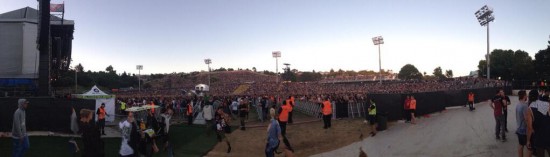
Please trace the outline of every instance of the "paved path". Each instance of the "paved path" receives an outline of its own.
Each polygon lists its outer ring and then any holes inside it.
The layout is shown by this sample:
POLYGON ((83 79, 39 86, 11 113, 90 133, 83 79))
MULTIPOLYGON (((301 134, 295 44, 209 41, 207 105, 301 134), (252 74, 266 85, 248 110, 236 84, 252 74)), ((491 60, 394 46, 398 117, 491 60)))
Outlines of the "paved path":
POLYGON ((516 127, 515 116, 515 105, 518 101, 516 96, 511 96, 512 104, 508 109, 508 128, 510 132, 506 134, 509 141, 505 142, 497 141, 494 134, 495 121, 492 110, 487 101, 476 104, 477 109, 473 112, 468 111, 467 108, 450 109, 440 114, 418 120, 416 125, 401 123, 394 125, 386 131, 380 132, 374 137, 370 137, 342 148, 321 154, 313 155, 315 157, 358 157, 360 148, 366 152, 369 157, 373 157, 430 156, 461 157, 500 157, 517 156, 517 137, 514 132, 516 127))

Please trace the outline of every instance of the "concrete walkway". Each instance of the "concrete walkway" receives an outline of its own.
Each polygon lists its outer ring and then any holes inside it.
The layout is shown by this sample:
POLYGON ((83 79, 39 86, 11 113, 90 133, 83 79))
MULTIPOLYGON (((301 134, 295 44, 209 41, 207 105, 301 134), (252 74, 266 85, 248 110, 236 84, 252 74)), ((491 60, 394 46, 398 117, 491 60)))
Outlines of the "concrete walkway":
POLYGON ((508 128, 510 132, 507 133, 508 142, 503 142, 495 139, 495 121, 492 109, 487 101, 476 104, 476 110, 471 112, 464 108, 449 109, 441 114, 434 115, 429 118, 423 118, 418 120, 416 125, 404 123, 398 123, 387 130, 379 133, 374 137, 370 137, 339 149, 321 154, 313 155, 315 157, 358 157, 360 148, 370 157, 404 157, 419 156, 417 157, 432 156, 461 157, 500 157, 517 156, 517 151, 518 141, 515 132, 516 127, 515 114, 515 105, 518 103, 517 96, 510 97, 512 104, 508 109, 508 128))

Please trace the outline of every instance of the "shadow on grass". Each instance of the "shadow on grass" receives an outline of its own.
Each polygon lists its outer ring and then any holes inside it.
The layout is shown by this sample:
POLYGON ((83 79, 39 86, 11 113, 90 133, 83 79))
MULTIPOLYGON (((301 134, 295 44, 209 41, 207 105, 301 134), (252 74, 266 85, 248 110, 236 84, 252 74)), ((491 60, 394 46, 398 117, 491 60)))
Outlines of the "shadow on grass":
MULTIPOLYGON (((173 143, 175 156, 198 157, 205 155, 209 151, 217 144, 216 136, 214 131, 208 136, 204 125, 194 125, 190 126, 184 125, 172 125, 170 128, 170 142, 173 143)), ((70 151, 70 146, 68 142, 70 138, 66 137, 47 137, 49 136, 37 137, 34 136, 29 138, 30 147, 24 156, 31 157, 41 157, 45 156, 60 157, 72 157, 73 155, 70 151)), ((106 155, 108 157, 119 157, 118 153, 120 148, 121 142, 121 138, 104 138, 106 155)), ((11 156, 13 144, 11 138, 0 138, 0 157, 11 156)), ((167 156, 167 152, 162 151, 164 144, 157 142, 157 145, 161 151, 153 156, 160 157, 167 156)), ((80 147, 82 147, 82 142, 79 137, 76 140, 80 147)), ((81 156, 81 154, 77 152, 76 156, 81 156)), ((236 126, 231 129, 234 130, 236 126)))

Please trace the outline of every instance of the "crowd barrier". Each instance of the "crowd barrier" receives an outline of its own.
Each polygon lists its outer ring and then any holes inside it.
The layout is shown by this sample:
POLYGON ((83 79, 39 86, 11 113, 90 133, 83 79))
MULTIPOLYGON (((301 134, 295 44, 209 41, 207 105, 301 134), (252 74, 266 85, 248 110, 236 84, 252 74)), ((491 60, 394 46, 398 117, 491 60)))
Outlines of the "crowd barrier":
MULTIPOLYGON (((400 120, 405 118, 404 104, 406 97, 410 95, 415 97, 417 102, 416 115, 421 116, 445 110, 446 107, 459 106, 467 105, 467 96, 469 92, 473 92, 475 95, 475 102, 487 101, 493 97, 498 89, 503 89, 508 96, 512 93, 512 87, 494 87, 492 88, 469 89, 449 91, 429 92, 406 94, 368 94, 367 99, 373 99, 377 105, 377 111, 378 115, 382 115, 388 118, 388 120, 400 120)), ((333 118, 365 118, 368 114, 368 107, 371 102, 332 102, 333 106, 333 118)), ((302 101, 298 101, 295 110, 311 116, 318 117, 321 110, 321 108, 319 104, 312 102, 302 101)))
MULTIPOLYGON (((76 99, 54 98, 45 97, 43 98, 25 98, 30 102, 26 111, 26 119, 27 131, 41 131, 70 132, 70 119, 72 112, 71 107, 74 107, 77 115, 81 109, 88 109, 95 110, 95 100, 81 99, 76 99)), ((13 121, 13 115, 18 107, 18 98, 0 98, 0 132, 11 132, 13 121)))

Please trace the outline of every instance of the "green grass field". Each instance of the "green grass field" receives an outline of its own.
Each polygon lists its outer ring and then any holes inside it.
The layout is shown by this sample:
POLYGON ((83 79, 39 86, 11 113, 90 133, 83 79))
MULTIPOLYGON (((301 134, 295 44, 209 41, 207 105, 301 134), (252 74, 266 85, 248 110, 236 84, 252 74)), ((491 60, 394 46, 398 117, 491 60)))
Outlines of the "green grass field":
MULTIPOLYGON (((214 147, 217 142, 216 136, 213 131, 209 137, 205 132, 204 126, 200 125, 189 126, 185 125, 172 125, 170 128, 170 141, 173 143, 175 156, 198 157, 205 154, 214 147)), ((63 137, 33 137, 35 136, 29 138, 30 144, 30 148, 25 155, 29 157, 42 157, 46 156, 59 157, 71 157, 72 155, 69 151, 69 146, 68 142, 69 138, 63 137)), ((104 138, 106 153, 107 157, 117 157, 121 142, 121 138, 104 138)), ((13 147, 11 138, 0 138, 0 157, 11 156, 12 148, 13 147)), ((166 152, 162 152, 162 148, 163 144, 157 143, 157 145, 161 151, 154 156, 156 157, 167 156, 166 152)), ((79 146, 82 146, 80 139, 76 138, 79 146)), ((77 156, 81 156, 79 153, 77 156)))

